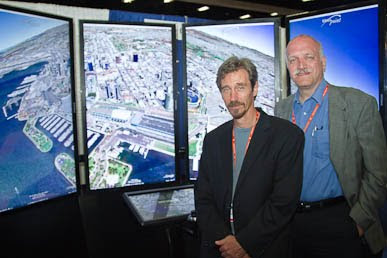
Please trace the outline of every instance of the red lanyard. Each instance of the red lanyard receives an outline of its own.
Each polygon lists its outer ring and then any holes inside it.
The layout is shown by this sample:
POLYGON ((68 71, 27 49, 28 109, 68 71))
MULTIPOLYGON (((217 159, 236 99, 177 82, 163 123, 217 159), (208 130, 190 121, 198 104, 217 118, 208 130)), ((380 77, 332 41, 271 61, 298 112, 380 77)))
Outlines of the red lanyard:
MULTIPOLYGON (((304 132, 305 134, 307 130, 316 113, 320 106, 320 105, 321 104, 317 103, 308 120, 303 130, 304 132)), ((327 84, 324 90, 322 100, 323 100, 328 91, 328 84, 327 84)), ((295 124, 296 124, 296 120, 294 112, 294 110, 292 110, 292 123, 295 124)))
MULTIPOLYGON (((247 151, 252 137, 255 130, 255 128, 260 116, 260 114, 257 110, 256 113, 256 120, 254 126, 251 128, 247 143, 245 149, 245 155, 247 151)), ((232 134, 232 144, 233 156, 234 168, 236 165, 236 149, 235 138, 234 129, 233 127, 232 134)))
MULTIPOLYGON (((245 149, 245 155, 247 151, 252 137, 255 130, 256 125, 258 122, 260 115, 260 114, 257 110, 256 113, 256 119, 255 123, 251 129, 250 132, 245 149)), ((234 129, 233 127, 232 132, 232 145, 233 155, 233 159, 234 169, 236 166, 236 146, 235 141, 236 143, 234 129)), ((230 215, 230 222, 232 230, 233 232, 234 230, 234 226, 233 225, 234 221, 233 214, 233 206, 231 202, 230 215)), ((234 232, 233 233, 234 235, 234 232)))

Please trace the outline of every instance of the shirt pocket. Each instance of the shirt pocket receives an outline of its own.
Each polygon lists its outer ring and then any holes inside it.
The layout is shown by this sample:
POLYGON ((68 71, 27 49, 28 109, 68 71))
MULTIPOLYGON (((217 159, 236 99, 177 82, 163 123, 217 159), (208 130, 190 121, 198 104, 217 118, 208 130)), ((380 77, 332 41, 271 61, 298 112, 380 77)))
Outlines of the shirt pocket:
POLYGON ((312 133, 312 155, 317 158, 324 159, 329 158, 330 149, 329 142, 329 133, 328 128, 320 126, 319 128, 317 125, 312 133))

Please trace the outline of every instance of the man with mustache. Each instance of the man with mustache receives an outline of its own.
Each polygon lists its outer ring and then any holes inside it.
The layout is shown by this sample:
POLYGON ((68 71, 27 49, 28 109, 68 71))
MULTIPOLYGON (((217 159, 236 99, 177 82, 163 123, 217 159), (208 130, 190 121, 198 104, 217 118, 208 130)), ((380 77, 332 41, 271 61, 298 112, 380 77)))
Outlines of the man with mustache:
POLYGON ((276 115, 289 120, 303 129, 305 136, 304 161, 304 172, 301 199, 292 224, 292 235, 295 258, 313 257, 339 258, 348 257, 352 258, 381 257, 381 251, 386 244, 377 209, 382 206, 386 198, 387 161, 386 141, 379 112, 374 98, 356 89, 331 85, 324 78, 326 60, 320 43, 308 35, 299 35, 291 40, 287 47, 287 65, 291 78, 298 87, 298 91, 276 105, 276 115))
POLYGON ((259 257, 286 258, 289 254, 289 223, 295 211, 299 198, 302 179, 302 156, 304 140, 302 131, 296 126, 285 120, 270 116, 261 110, 254 107, 254 100, 258 91, 258 77, 255 65, 248 59, 244 58, 230 57, 218 69, 216 81, 224 102, 233 118, 206 135, 201 156, 198 179, 195 185, 195 203, 201 239, 200 257, 204 258, 211 257, 224 257, 237 258, 259 257))

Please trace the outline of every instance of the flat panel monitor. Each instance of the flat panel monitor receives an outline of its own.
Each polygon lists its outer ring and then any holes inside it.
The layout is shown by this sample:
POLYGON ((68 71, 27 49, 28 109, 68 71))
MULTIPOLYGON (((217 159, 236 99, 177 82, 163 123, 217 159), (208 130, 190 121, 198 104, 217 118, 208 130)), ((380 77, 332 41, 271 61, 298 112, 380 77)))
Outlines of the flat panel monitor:
POLYGON ((174 81, 174 25, 129 24, 101 23, 97 22, 81 21, 83 53, 86 115, 87 134, 86 139, 88 155, 88 172, 89 188, 93 190, 162 183, 176 181, 175 162, 174 81))
POLYGON ((275 59, 276 45, 275 41, 276 35, 276 22, 264 20, 252 22, 220 24, 189 26, 185 26, 186 72, 186 80, 188 124, 188 144, 189 178, 194 181, 197 177, 204 135, 232 118, 225 106, 216 83, 216 74, 219 67, 229 56, 245 57, 250 58, 257 67, 259 88, 257 97, 255 101, 255 106, 260 107, 268 114, 273 115, 275 102, 276 76, 275 59))
POLYGON ((384 123, 385 135, 387 135, 387 107, 385 103, 387 103, 387 102, 385 99, 385 98, 387 95, 387 29, 386 31, 387 25, 387 14, 385 14, 384 19, 384 30, 382 29, 382 34, 383 32, 384 31, 384 54, 383 52, 384 62, 384 86, 382 87, 384 95, 382 96, 384 96, 383 100, 384 100, 384 109, 384 123))
POLYGON ((125 201, 136 217, 139 223, 143 226, 174 221, 180 221, 186 219, 191 212, 194 211, 194 191, 192 186, 179 186, 181 187, 159 189, 143 192, 145 191, 135 192, 126 192, 122 195, 125 201))
POLYGON ((72 21, 68 19, 4 6, 0 6, 0 32, 1 36, 0 45, 0 146, 0 212, 11 210, 76 192, 76 171, 74 151, 74 145, 73 112, 72 108, 73 98, 72 21))
MULTIPOLYGON (((289 40, 300 34, 306 34, 312 36, 321 43, 327 61, 325 75, 325 79, 330 83, 334 85, 357 88, 367 93, 380 102, 379 53, 379 42, 378 5, 371 5, 345 9, 337 11, 320 13, 316 14, 289 18, 289 40)), ((291 93, 296 92, 297 88, 293 81, 291 84, 291 93)))

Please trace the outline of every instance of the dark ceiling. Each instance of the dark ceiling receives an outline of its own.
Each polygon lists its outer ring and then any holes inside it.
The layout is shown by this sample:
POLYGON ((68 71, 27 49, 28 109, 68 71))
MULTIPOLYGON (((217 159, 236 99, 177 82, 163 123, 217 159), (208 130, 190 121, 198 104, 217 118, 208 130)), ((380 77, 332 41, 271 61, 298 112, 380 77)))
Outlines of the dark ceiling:
POLYGON ((285 15, 309 11, 321 10, 346 5, 369 3, 371 1, 359 0, 311 0, 304 2, 301 0, 227 0, 175 0, 170 3, 164 4, 162 0, 135 0, 131 3, 123 3, 122 0, 32 0, 23 0, 23 2, 32 2, 49 3, 82 7, 102 8, 137 12, 152 13, 184 16, 220 20, 238 19, 242 15, 249 13, 252 18, 257 18, 270 17, 270 13, 276 12, 280 15, 285 15), (206 5, 211 8, 204 12, 198 12, 196 8, 206 5))

